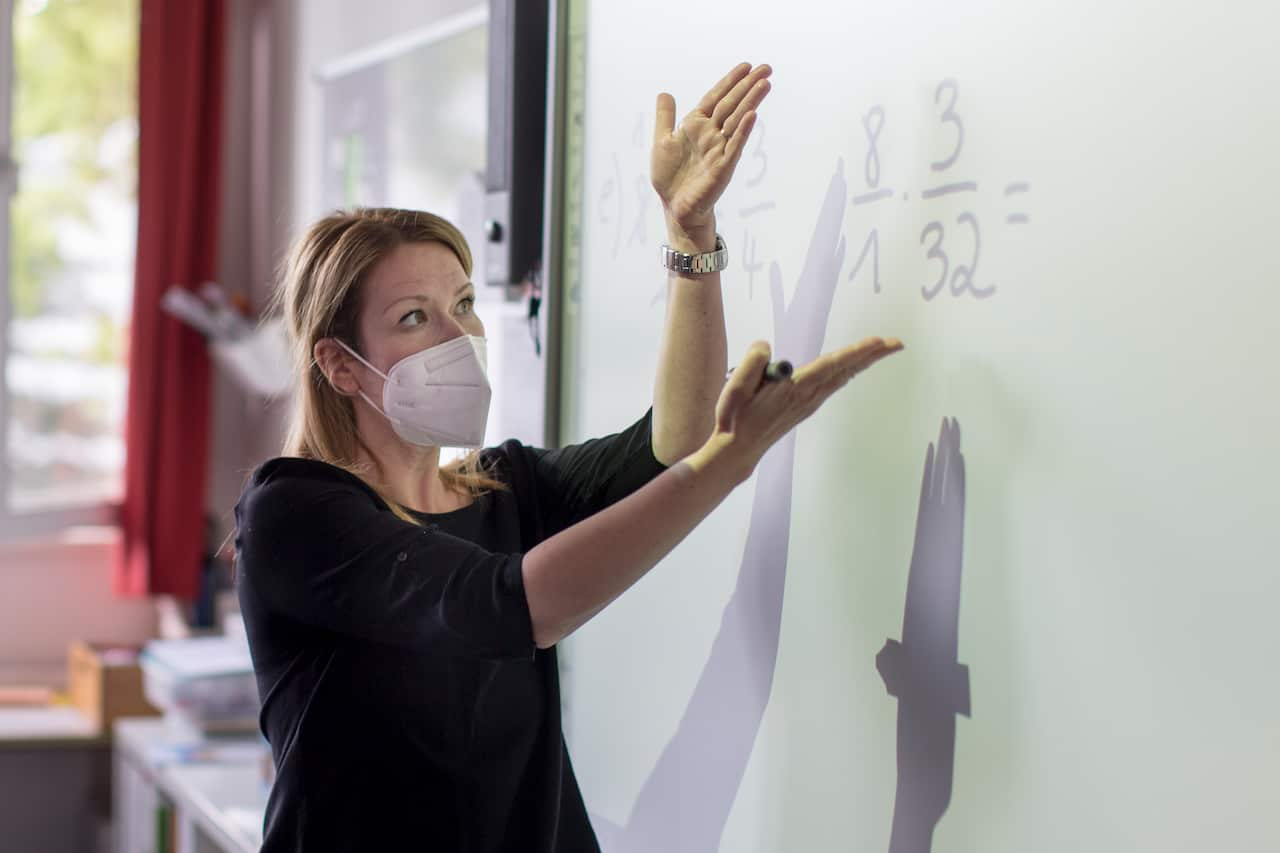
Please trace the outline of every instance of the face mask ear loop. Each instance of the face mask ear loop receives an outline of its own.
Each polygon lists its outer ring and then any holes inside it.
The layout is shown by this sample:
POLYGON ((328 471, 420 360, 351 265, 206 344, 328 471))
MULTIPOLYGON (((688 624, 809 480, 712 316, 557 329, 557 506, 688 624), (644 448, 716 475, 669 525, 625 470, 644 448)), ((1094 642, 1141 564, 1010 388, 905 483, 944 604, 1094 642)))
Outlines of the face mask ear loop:
MULTIPOLYGON (((365 359, 357 352, 345 342, 340 339, 335 338, 336 342, 354 357, 367 367, 386 381, 389 381, 388 377, 365 359)), ((382 408, 374 403, 361 389, 357 393, 369 406, 390 420, 390 418, 382 408)))
POLYGON ((365 359, 357 352, 345 342, 340 339, 335 338, 334 340, 354 357, 367 367, 386 381, 390 381, 388 377, 365 359))
POLYGON ((390 419, 382 408, 377 405, 361 390, 358 394, 369 406, 389 420, 390 419))

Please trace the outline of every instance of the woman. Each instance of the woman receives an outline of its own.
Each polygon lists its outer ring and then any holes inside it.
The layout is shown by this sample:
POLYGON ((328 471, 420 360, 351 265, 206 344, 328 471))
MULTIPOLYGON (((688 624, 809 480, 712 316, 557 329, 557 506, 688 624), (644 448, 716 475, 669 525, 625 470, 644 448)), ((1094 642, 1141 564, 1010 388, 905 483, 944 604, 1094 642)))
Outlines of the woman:
MULTIPOLYGON (((652 411, 617 435, 549 452, 510 441, 440 468, 439 447, 478 445, 488 407, 482 324, 474 313, 469 251, 458 230, 435 216, 407 211, 364 210, 333 215, 315 224, 294 249, 284 280, 283 305, 300 364, 299 406, 284 455, 257 468, 237 506, 239 591, 263 702, 262 727, 272 746, 277 775, 266 814, 264 850, 598 851, 562 739, 554 646, 639 579, 750 473, 766 449, 857 373, 902 345, 876 338, 819 358, 784 381, 765 382, 770 347, 754 343, 726 383, 725 334, 718 273, 672 273, 652 411)), ((672 97, 659 95, 651 177, 665 210, 671 248, 689 254, 710 251, 716 242, 713 207, 730 179, 769 87, 769 67, 740 65, 722 79, 676 129, 672 97)))

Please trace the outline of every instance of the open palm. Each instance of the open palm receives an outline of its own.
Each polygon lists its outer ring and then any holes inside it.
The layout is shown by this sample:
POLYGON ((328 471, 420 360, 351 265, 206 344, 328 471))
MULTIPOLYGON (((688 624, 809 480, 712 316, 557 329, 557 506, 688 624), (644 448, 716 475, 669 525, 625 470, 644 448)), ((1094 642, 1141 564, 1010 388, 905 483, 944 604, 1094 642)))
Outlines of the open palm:
POLYGON ((657 101, 655 131, 651 160, 651 181, 661 200, 668 218, 687 229, 706 224, 712 220, 714 205, 729 183, 755 122, 756 110, 771 89, 767 79, 772 69, 767 65, 753 66, 743 62, 722 78, 676 126, 674 97, 667 93, 659 94, 657 101))

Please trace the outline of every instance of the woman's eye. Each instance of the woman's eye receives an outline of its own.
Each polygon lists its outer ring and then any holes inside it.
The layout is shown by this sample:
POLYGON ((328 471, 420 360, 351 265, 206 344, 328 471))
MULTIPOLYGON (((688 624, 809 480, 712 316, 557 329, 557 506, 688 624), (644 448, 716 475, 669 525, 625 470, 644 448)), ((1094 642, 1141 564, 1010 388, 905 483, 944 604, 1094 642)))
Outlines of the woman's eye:
POLYGON ((420 309, 415 309, 400 317, 400 325, 415 326, 425 322, 425 313, 420 309))
POLYGON ((468 297, 459 302, 459 313, 468 314, 472 312, 474 305, 474 298, 468 297))

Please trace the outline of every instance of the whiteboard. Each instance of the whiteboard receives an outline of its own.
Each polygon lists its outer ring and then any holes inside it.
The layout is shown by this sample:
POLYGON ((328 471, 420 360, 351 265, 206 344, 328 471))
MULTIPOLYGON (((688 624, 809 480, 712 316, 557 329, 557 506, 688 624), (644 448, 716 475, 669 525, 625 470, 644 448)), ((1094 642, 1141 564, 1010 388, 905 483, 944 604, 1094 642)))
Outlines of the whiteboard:
POLYGON ((723 280, 732 363, 756 337, 795 361, 872 334, 901 336, 908 349, 859 378, 798 430, 670 558, 565 644, 563 672, 570 754, 606 851, 1179 851, 1280 849, 1280 711, 1277 544, 1278 290, 1280 7, 1270 3, 1004 2, 852 4, 653 1, 645 4, 571 3, 563 378, 566 441, 616 431, 649 405, 663 307, 662 218, 646 177, 655 93, 672 91, 681 115, 736 61, 770 62, 776 70, 760 124, 717 215, 732 258, 723 280))

